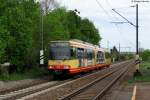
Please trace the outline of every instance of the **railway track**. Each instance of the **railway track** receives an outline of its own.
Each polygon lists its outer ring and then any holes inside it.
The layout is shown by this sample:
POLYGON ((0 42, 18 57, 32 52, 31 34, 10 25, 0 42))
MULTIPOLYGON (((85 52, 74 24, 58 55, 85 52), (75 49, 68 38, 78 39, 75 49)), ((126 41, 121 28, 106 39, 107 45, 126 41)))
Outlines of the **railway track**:
POLYGON ((58 86, 51 88, 48 89, 34 94, 21 98, 21 99, 30 100, 38 100, 36 99, 41 100, 59 100, 57 99, 64 95, 68 94, 74 91, 80 87, 84 86, 89 83, 99 78, 100 77, 104 76, 105 74, 113 71, 118 69, 118 67, 122 67, 127 65, 127 64, 132 61, 125 61, 120 63, 115 64, 110 67, 105 69, 92 74, 88 75, 72 81, 64 84, 62 84, 58 86))
MULTIPOLYGON (((59 100, 57 99, 61 97, 59 96, 65 95, 71 92, 77 91, 76 89, 80 87, 85 87, 85 84, 89 83, 89 87, 92 87, 92 85, 90 85, 94 80, 95 82, 93 83, 97 83, 100 80, 107 78, 106 72, 109 75, 116 73, 119 69, 118 68, 122 66, 124 66, 130 61, 125 61, 127 62, 124 62, 117 64, 114 65, 109 68, 104 69, 100 71, 86 75, 80 78, 74 79, 73 80, 71 79, 63 81, 53 81, 37 85, 27 88, 19 90, 14 91, 0 95, 0 100, 13 100, 20 99, 20 100, 24 99, 31 100, 37 98, 35 99, 39 99, 46 100, 44 99, 53 100, 59 100), (97 77, 100 76, 99 78, 97 77)), ((87 88, 84 88, 77 94, 73 96, 73 97, 78 95, 79 93, 80 95, 82 90, 83 91, 87 88)), ((61 98, 61 99, 66 100, 65 97, 67 96, 61 98)))
POLYGON ((61 100, 100 100, 104 95, 118 80, 128 69, 129 66, 131 66, 131 63, 130 63, 124 67, 117 67, 119 68, 106 74, 86 85, 80 88, 79 88, 76 90, 67 95, 66 95, 58 99, 61 100))
MULTIPOLYGON (((29 87, 22 88, 18 89, 14 89, 14 92, 13 89, 11 90, 2 91, 0 95, 0 100, 13 100, 21 98, 31 94, 33 94, 40 91, 47 90, 45 89, 49 88, 61 85, 61 84, 66 83, 74 79, 67 79, 69 80, 61 81, 54 81, 41 83, 33 85, 32 85, 29 87)), ((79 76, 75 79, 80 78, 79 76)), ((90 74, 87 74, 84 76, 88 75, 90 74)), ((82 75, 81 77, 83 77, 82 75)))
POLYGON ((52 88, 51 87, 59 85, 64 83, 70 81, 70 79, 63 81, 53 81, 40 84, 32 86, 27 88, 14 91, 7 93, 7 92, 4 94, 0 95, 0 100, 16 100, 17 99, 28 95, 31 94, 44 90, 48 88, 52 88))
POLYGON ((9 82, 5 84, 4 82, 5 86, 0 88, 0 95, 1 95, 11 92, 19 90, 30 87, 41 84, 46 83, 50 81, 53 81, 51 76, 46 76, 36 79, 27 79, 18 81, 10 82, 9 84, 9 82), (8 85, 11 84, 11 86, 8 85))

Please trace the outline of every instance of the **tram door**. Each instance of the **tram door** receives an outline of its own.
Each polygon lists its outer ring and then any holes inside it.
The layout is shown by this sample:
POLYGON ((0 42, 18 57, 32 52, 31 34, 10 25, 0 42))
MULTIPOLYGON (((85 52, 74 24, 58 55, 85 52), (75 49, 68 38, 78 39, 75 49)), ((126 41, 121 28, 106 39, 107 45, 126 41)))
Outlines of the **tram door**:
POLYGON ((77 57, 79 61, 79 67, 84 66, 85 66, 84 63, 84 49, 82 48, 78 48, 77 51, 77 57))
POLYGON ((94 51, 90 49, 88 50, 87 51, 87 65, 93 65, 94 64, 93 61, 94 55, 94 51))

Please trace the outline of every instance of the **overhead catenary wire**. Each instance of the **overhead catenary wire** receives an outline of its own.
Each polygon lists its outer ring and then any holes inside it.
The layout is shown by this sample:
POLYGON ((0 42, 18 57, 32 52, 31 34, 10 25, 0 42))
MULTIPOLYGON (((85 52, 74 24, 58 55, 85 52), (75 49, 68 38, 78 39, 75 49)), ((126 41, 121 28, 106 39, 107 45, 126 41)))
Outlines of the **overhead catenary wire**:
MULTIPOLYGON (((129 44, 133 46, 136 46, 130 41, 128 40, 130 39, 125 38, 125 37, 122 33, 117 25, 118 24, 114 24, 118 32, 123 39, 129 41, 129 44)), ((111 10, 113 8, 108 0, 106 0, 106 2, 109 6, 111 10)), ((117 16, 112 14, 113 17, 117 20, 118 20, 117 16)), ((107 11, 107 15, 110 15, 108 13, 107 11)), ((102 5, 101 4, 101 6, 102 6, 102 5)), ((123 7, 122 6, 122 8, 123 8, 123 7)), ((125 8, 125 7, 124 6, 124 8, 125 8)), ((127 7, 126 6, 126 8, 127 8, 127 7)), ((129 8, 129 7, 128 6, 128 8, 129 8)), ((106 10, 105 9, 105 11, 106 11, 106 10)))
MULTIPOLYGON (((110 15, 105 9, 102 5, 98 0, 96 0, 96 1, 99 6, 104 12, 108 17, 109 19, 113 19, 110 17, 113 17, 117 20, 118 20, 117 16, 112 14, 110 15), (111 15, 112 15, 113 16, 111 16, 111 15)), ((121 37, 124 37, 122 38, 128 41, 129 41, 129 44, 133 45, 135 45, 126 38, 126 39, 124 38, 126 37, 122 36, 121 32, 122 33, 119 29, 117 25, 115 23, 115 26, 118 32, 121 36, 121 37)), ((106 0, 106 2, 109 6, 112 10, 112 7, 108 0, 106 0)))
MULTIPOLYGON (((124 40, 128 40, 129 41, 129 44, 133 46, 136 46, 130 41, 129 40, 130 39, 127 39, 122 33, 124 32, 121 32, 121 31, 117 24, 114 24, 118 32, 124 40)), ((113 8, 109 2, 110 1, 106 0, 107 3, 111 9, 113 8)), ((116 20, 118 19, 116 15, 113 15, 116 20)))
POLYGON ((111 16, 109 14, 101 4, 98 0, 96 0, 96 2, 98 5, 104 12, 108 17, 110 20, 111 18, 111 16))
MULTIPOLYGON (((113 8, 108 0, 106 0, 106 2, 109 6, 111 10, 113 8)), ((115 19, 117 20, 118 18, 116 15, 112 14, 115 19)))
MULTIPOLYGON (((110 18, 111 20, 112 18, 111 14, 110 16, 109 14, 102 5, 98 0, 95 0, 98 5, 103 11, 105 14, 106 16, 107 14, 107 16, 110 21, 111 22, 110 18)), ((110 43, 113 45, 115 45, 113 44, 109 41, 109 45, 110 43)), ((112 48, 113 47, 115 46, 112 46, 112 48)))

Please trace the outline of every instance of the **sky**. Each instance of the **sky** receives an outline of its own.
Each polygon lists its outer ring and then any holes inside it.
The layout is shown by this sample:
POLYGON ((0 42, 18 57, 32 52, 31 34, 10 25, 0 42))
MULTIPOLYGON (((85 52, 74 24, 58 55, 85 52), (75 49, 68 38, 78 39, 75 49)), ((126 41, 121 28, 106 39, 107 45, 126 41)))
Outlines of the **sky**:
MULTIPOLYGON (((102 38, 101 43, 100 41, 101 46, 107 48, 111 48, 115 45, 117 47, 119 47, 119 43, 120 43, 121 51, 135 51, 136 45, 136 28, 128 23, 120 24, 112 23, 115 22, 125 22, 125 20, 115 13, 115 12, 111 10, 114 9, 130 21, 135 24, 136 17, 136 11, 135 7, 130 7, 133 6, 137 3, 130 2, 132 1, 130 0, 57 0, 57 2, 59 2, 61 6, 65 6, 68 10, 72 10, 76 9, 81 12, 80 13, 79 16, 81 16, 83 18, 87 18, 94 22, 95 26, 99 29, 99 33, 102 38)), ((139 3, 139 44, 140 48, 150 49, 150 11, 150 2, 148 3, 139 3)))

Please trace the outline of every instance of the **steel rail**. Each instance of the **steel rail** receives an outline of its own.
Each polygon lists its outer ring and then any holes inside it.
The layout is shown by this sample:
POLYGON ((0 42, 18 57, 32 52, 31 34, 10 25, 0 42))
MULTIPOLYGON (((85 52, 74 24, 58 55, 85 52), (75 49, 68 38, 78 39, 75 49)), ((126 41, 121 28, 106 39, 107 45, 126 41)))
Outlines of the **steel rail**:
MULTIPOLYGON (((125 72, 126 73, 128 69, 128 66, 118 75, 118 77, 115 78, 114 80, 112 80, 105 88, 102 89, 102 91, 94 98, 92 100, 100 100, 104 95, 118 81, 119 78, 124 75, 125 72)), ((129 64, 128 64, 129 65, 129 64)))
MULTIPOLYGON (((113 71, 106 74, 97 79, 82 87, 72 92, 71 93, 60 98, 58 99, 61 100, 69 100, 73 97, 79 94, 85 90, 89 88, 94 85, 100 81, 101 81, 112 74, 119 71, 120 69, 119 70, 120 67, 120 65, 117 69, 113 70, 113 71)), ((121 65, 121 67, 122 67, 122 66, 121 65)))
POLYGON ((59 85, 65 82, 69 81, 70 80, 66 80, 61 82, 57 81, 59 82, 55 81, 49 82, 40 84, 26 88, 15 91, 1 95, 0 96, 0 100, 14 100, 21 97, 31 94, 35 93, 39 91, 44 90, 51 87, 59 85))

